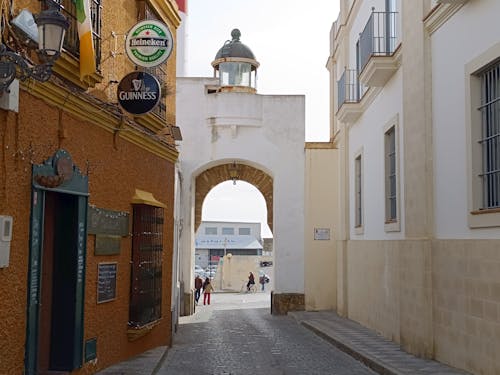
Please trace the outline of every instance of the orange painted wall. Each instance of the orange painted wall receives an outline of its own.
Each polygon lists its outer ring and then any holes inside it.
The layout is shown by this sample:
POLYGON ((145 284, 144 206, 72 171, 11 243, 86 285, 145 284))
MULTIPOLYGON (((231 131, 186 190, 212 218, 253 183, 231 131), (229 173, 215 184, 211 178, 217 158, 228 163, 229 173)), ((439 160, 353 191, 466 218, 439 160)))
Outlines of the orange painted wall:
POLYGON ((0 215, 12 215, 14 220, 9 267, 0 268, 0 375, 21 374, 24 367, 24 350, 26 323, 27 277, 29 253, 29 227, 31 180, 31 163, 41 163, 61 148, 69 152, 76 166, 89 177, 89 203, 97 207, 113 210, 131 212, 131 200, 136 188, 148 191, 167 206, 165 210, 163 265, 162 322, 143 338, 133 342, 127 340, 130 276, 131 242, 130 236, 122 238, 120 255, 94 256, 94 235, 88 235, 87 242, 84 340, 97 337, 97 364, 89 363, 73 374, 89 374, 153 347, 171 344, 171 328, 170 306, 173 235, 173 198, 174 164, 120 138, 113 142, 113 134, 87 122, 76 119, 64 112, 60 118, 59 110, 21 90, 19 114, 0 110, 0 215), (117 287, 117 300, 97 305, 97 263, 109 261, 118 262, 117 287))

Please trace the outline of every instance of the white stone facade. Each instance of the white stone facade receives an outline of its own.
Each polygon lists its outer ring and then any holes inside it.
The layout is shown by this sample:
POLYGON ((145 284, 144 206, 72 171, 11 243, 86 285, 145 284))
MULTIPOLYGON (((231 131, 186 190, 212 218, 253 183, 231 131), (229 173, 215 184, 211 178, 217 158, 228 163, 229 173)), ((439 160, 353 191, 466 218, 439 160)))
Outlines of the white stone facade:
MULTIPOLYGON (((500 62, 500 30, 497 19, 500 12, 500 2, 494 0, 474 1, 379 1, 341 0, 340 15, 333 25, 331 51, 327 66, 331 73, 332 112, 331 135, 338 155, 339 207, 335 220, 336 256, 332 263, 337 269, 335 306, 338 312, 371 328, 399 343, 405 350, 424 357, 430 357, 476 374, 500 374, 500 360, 497 355, 500 343, 500 214, 497 207, 484 207, 481 197, 482 154, 478 151, 483 119, 478 109, 481 105, 481 73, 500 62), (374 12, 387 12, 386 6, 393 6, 396 15, 394 24, 384 28, 381 37, 394 33, 394 48, 385 54, 372 54, 366 65, 359 61, 365 47, 358 43, 374 6, 374 12), (351 69, 362 84, 354 93, 339 83, 346 68, 351 69)), ((500 77, 496 76, 497 92, 492 94, 500 96, 500 77)), ((493 107, 491 116, 498 116, 498 107, 493 107)), ((493 185, 498 195, 499 185, 493 185)))
POLYGON ((183 140, 179 147, 180 153, 180 169, 183 176, 181 202, 182 233, 180 237, 182 278, 185 284, 192 287, 191 275, 194 264, 194 224, 195 178, 203 172, 214 166, 236 162, 254 167, 272 177, 273 185, 273 216, 274 260, 275 270, 274 291, 278 293, 304 293, 304 182, 305 154, 304 150, 305 132, 305 96, 265 95, 241 92, 217 92, 218 80, 213 78, 177 78, 177 122, 182 128, 183 140))

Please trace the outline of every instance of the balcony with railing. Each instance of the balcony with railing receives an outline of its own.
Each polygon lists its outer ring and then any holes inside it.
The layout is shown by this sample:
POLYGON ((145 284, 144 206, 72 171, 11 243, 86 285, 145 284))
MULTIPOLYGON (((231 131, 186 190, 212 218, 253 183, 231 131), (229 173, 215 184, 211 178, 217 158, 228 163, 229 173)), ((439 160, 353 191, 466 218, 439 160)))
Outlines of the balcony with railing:
POLYGON ((341 77, 337 83, 338 103, 338 108, 337 115, 340 121, 348 123, 354 122, 362 114, 362 108, 360 103, 367 89, 367 87, 360 82, 358 78, 358 72, 354 69, 347 69, 346 67, 341 77))
POLYGON ((398 48, 400 43, 397 33, 398 28, 397 17, 397 12, 375 12, 373 7, 372 12, 359 38, 359 48, 360 80, 369 87, 379 87, 384 86, 389 79, 397 70, 399 66, 401 57, 401 48, 398 48))

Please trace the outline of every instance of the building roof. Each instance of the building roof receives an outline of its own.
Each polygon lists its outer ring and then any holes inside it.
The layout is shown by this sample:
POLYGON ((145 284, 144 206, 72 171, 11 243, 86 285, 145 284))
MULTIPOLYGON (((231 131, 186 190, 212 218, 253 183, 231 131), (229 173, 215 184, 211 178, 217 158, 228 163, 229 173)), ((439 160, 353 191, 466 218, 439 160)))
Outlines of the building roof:
POLYGON ((195 249, 222 249, 226 248, 227 250, 232 249, 262 249, 262 245, 255 236, 247 235, 229 236, 205 235, 201 235, 196 237, 195 242, 195 249))
POLYGON ((222 58, 232 57, 239 58, 246 58, 250 59, 255 60, 255 57, 252 51, 245 44, 241 43, 239 39, 241 35, 240 31, 238 29, 234 29, 231 33, 232 39, 231 41, 226 41, 225 43, 216 54, 215 60, 222 58))

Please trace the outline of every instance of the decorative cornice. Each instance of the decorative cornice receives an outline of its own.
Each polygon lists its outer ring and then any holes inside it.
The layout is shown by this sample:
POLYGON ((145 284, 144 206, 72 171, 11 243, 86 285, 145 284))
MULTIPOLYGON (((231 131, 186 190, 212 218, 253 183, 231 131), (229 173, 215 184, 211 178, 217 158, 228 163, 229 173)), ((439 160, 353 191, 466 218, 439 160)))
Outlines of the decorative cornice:
POLYGON ((71 55, 67 52, 63 52, 55 64, 53 71, 63 78, 69 81, 75 85, 85 90, 91 87, 95 87, 96 84, 102 82, 103 78, 100 74, 96 72, 89 76, 85 77, 84 81, 80 81, 79 68, 79 60, 71 55))
POLYGON ((424 26, 431 36, 435 31, 436 31, 443 25, 464 5, 463 3, 457 4, 446 4, 442 3, 437 6, 425 17, 424 21, 424 26))
POLYGON ((174 0, 148 0, 149 3, 160 16, 163 20, 168 20, 172 26, 176 28, 176 29, 180 26, 181 20, 179 13, 178 7, 174 0))
POLYGON ((110 110, 113 105, 108 103, 103 103, 103 107, 97 107, 96 104, 86 100, 86 95, 80 95, 71 92, 55 83, 54 79, 42 84, 36 83, 32 81, 21 82, 21 87, 32 95, 46 102, 59 108, 81 120, 86 121, 100 127, 109 132, 119 136, 144 149, 171 162, 176 163, 178 156, 178 152, 175 148, 175 146, 161 142, 155 135, 156 132, 150 133, 146 130, 141 130, 139 125, 131 120, 123 124, 123 117, 118 113, 112 113, 110 110), (105 108, 104 105, 109 105, 109 108, 105 108), (132 126, 134 122, 137 126, 132 126))
POLYGON ((336 148, 335 144, 331 141, 327 142, 306 142, 305 145, 305 149, 336 149, 336 148))

